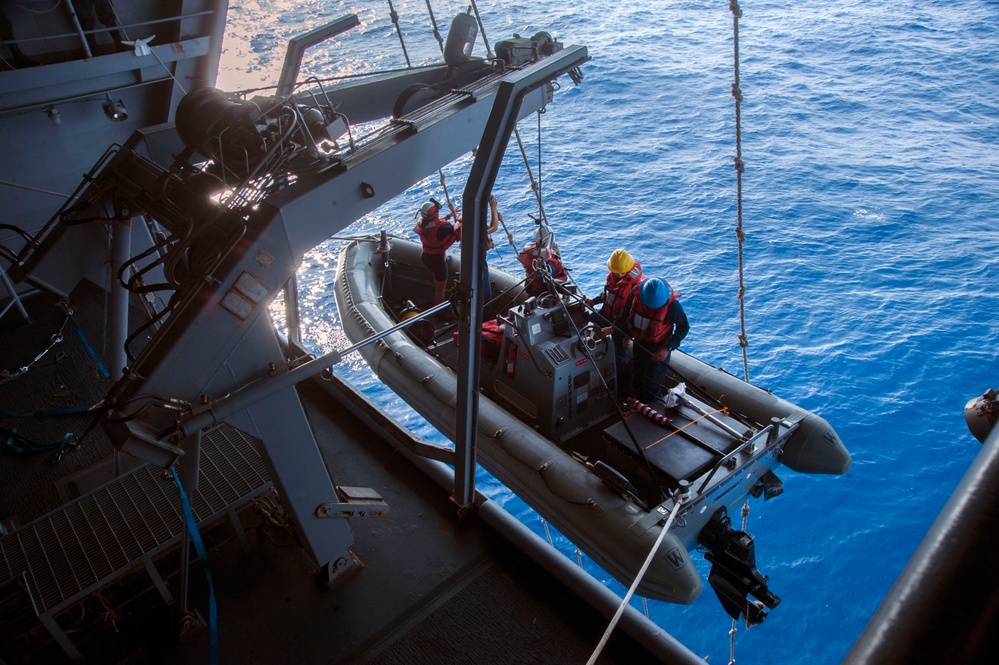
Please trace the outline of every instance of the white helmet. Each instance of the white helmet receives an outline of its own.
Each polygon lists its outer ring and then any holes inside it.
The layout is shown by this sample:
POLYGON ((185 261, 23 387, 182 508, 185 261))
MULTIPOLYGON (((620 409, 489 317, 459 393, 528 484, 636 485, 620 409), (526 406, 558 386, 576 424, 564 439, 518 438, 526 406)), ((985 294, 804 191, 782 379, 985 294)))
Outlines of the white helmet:
POLYGON ((434 201, 428 201, 421 206, 420 211, 421 217, 425 220, 437 216, 439 209, 439 205, 434 201))

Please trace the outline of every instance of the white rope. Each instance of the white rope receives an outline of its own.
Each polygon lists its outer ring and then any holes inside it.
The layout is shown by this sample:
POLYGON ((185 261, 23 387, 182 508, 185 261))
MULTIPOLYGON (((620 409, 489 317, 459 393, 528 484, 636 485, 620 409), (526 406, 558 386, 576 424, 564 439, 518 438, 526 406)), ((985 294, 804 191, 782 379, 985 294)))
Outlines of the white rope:
MULTIPOLYGON (((160 58, 156 52, 149 47, 149 53, 157 60, 164 70, 185 95, 189 92, 186 89, 176 77, 174 74, 160 58)), ((151 37, 150 39, 147 41, 151 41, 151 37)))
MULTIPOLYGON (((729 632, 730 642, 730 657, 728 665, 735 665, 736 661, 735 654, 735 636, 737 632, 737 619, 733 619, 729 632)), ((746 532, 748 517, 750 510, 748 500, 748 498, 741 509, 742 520, 742 524, 741 528, 743 532, 746 532)))
POLYGON ((636 577, 590 658, 586 665, 593 665, 596 661, 606 644, 636 589, 650 565, 681 507, 688 498, 688 494, 678 492, 674 500, 674 506, 663 528, 643 565, 639 571, 636 577))

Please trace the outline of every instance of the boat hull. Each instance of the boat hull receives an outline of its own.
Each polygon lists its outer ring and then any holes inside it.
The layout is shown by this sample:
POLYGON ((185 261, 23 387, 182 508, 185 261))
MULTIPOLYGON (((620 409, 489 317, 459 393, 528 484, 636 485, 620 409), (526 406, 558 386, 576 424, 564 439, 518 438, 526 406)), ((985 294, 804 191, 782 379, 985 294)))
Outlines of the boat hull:
MULTIPOLYGON (((477 454, 478 462, 624 585, 630 585, 659 537, 663 524, 646 510, 623 497, 580 462, 526 426, 484 396, 479 398, 477 454)), ((363 357, 382 381, 448 438, 455 440, 456 374, 411 341, 405 333, 399 331, 361 349, 363 357)), ((375 255, 377 242, 353 242, 341 252, 334 289, 345 333, 355 343, 396 324, 382 306, 373 270, 382 260, 375 255)), ((672 533, 667 533, 636 592, 648 598, 683 604, 692 603, 701 593, 702 583, 684 544, 672 533)), ((413 251, 409 243, 394 241, 393 260, 411 261, 413 257, 399 256, 413 251)), ((507 277, 496 274, 493 284, 500 288, 507 277)))
MULTIPOLYGON (((502 363, 483 363, 477 420, 477 461, 623 584, 629 587, 660 535, 665 515, 674 507, 671 499, 659 504, 658 492, 648 486, 644 468, 622 476, 640 487, 632 493, 593 466, 596 459, 617 473, 635 464, 635 444, 643 463, 661 473, 660 484, 674 489, 686 480, 692 489, 690 502, 683 506, 637 591, 646 597, 677 603, 692 603, 701 592, 701 582, 688 553, 704 545, 702 531, 721 515, 736 514, 749 495, 771 498, 783 490, 774 473, 781 463, 805 473, 843 473, 850 467, 850 454, 825 419, 677 350, 672 356, 671 370, 680 377, 671 387, 695 414, 664 429, 643 420, 607 425, 589 413, 615 413, 611 391, 575 381, 578 377, 614 374, 613 362, 571 357, 570 338, 554 349, 550 337, 534 335, 549 319, 517 319, 546 307, 538 303, 517 304, 523 295, 495 305, 507 323, 500 354, 507 363, 518 354, 509 337, 517 338, 524 365, 507 374, 502 363), (588 423, 599 437, 595 446, 570 438, 588 423), (580 405, 579 412, 548 410, 545 397, 580 405), (544 382, 573 387, 577 393, 530 391, 544 382), (554 371, 543 363, 557 350, 560 361, 554 371), (580 424, 564 435, 566 422, 580 424)), ((346 335, 356 343, 395 326, 399 301, 408 297, 427 306, 431 281, 420 259, 420 244, 393 238, 385 256, 374 238, 352 241, 341 251, 334 293, 346 335)), ((422 346, 400 330, 360 349, 361 354, 380 379, 448 438, 454 441, 458 390, 456 373, 443 361, 441 341, 422 346)), ((491 268, 492 293, 520 293, 517 276, 491 268)), ((459 268, 458 256, 448 257, 453 277, 459 268)))

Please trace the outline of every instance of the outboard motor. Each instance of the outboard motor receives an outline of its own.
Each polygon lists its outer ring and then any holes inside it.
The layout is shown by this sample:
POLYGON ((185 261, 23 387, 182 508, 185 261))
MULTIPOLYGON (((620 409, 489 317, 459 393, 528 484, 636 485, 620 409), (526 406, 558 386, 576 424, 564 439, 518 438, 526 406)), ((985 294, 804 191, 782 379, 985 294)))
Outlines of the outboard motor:
POLYGON ((726 612, 735 620, 743 613, 748 628, 763 622, 767 615, 762 606, 775 609, 781 600, 767 588, 767 576, 761 574, 756 567, 754 542, 751 534, 733 529, 725 508, 720 507, 698 535, 699 541, 709 549, 704 558, 713 564, 709 576, 709 581, 726 612), (747 596, 751 594, 760 602, 752 601, 747 596))

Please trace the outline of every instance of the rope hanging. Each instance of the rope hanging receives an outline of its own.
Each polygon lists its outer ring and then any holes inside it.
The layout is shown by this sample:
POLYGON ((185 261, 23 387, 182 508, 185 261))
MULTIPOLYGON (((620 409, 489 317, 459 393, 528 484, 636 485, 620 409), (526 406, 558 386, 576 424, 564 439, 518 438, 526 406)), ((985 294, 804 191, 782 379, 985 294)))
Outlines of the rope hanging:
POLYGON ((390 9, 390 19, 394 25, 400 41, 405 59, 407 64, 407 69, 412 67, 408 54, 401 29, 399 23, 399 17, 393 6, 392 0, 388 0, 388 4, 390 9))
POLYGON ((439 169, 439 181, 445 195, 446 203, 450 209, 452 207, 452 203, 447 187, 446 183, 445 176, 443 169, 439 169))
POLYGON ((745 301, 744 262, 743 247, 745 240, 743 225, 742 178, 745 166, 742 159, 741 142, 741 103, 743 98, 740 86, 739 49, 739 19, 743 14, 737 0, 730 0, 729 7, 733 15, 734 78, 732 86, 732 94, 735 100, 736 154, 734 158, 734 167, 736 172, 737 190, 737 221, 736 234, 738 241, 738 257, 739 287, 738 294, 740 318, 740 327, 739 344, 742 349, 744 369, 744 380, 749 383, 748 358, 747 348, 749 343, 746 331, 745 312, 745 301))
MULTIPOLYGON (((739 30, 739 20, 742 16, 742 11, 737 0, 730 0, 729 7, 733 17, 733 50, 734 78, 732 89, 735 111, 736 151, 734 159, 737 187, 737 223, 739 286, 738 294, 740 317, 740 327, 739 344, 742 349, 745 381, 750 382, 748 367, 748 337, 746 332, 745 313, 744 249, 745 235, 743 228, 742 176, 745 168, 742 158, 741 143, 741 105, 743 98, 740 83, 739 30)), ((729 648, 730 656, 729 665, 735 665, 735 637, 737 630, 737 622, 734 618, 729 633, 730 643, 729 648)), ((749 508, 747 500, 742 509, 742 531, 746 529, 749 508)))
POLYGON ((431 4, 431 0, 426 0, 427 8, 433 29, 433 34, 439 45, 442 55, 444 52, 444 43, 445 41, 439 30, 431 4))
POLYGON ((471 0, 471 6, 474 12, 485 47, 487 51, 487 58, 491 59, 494 57, 490 47, 480 15, 475 0, 471 0))

